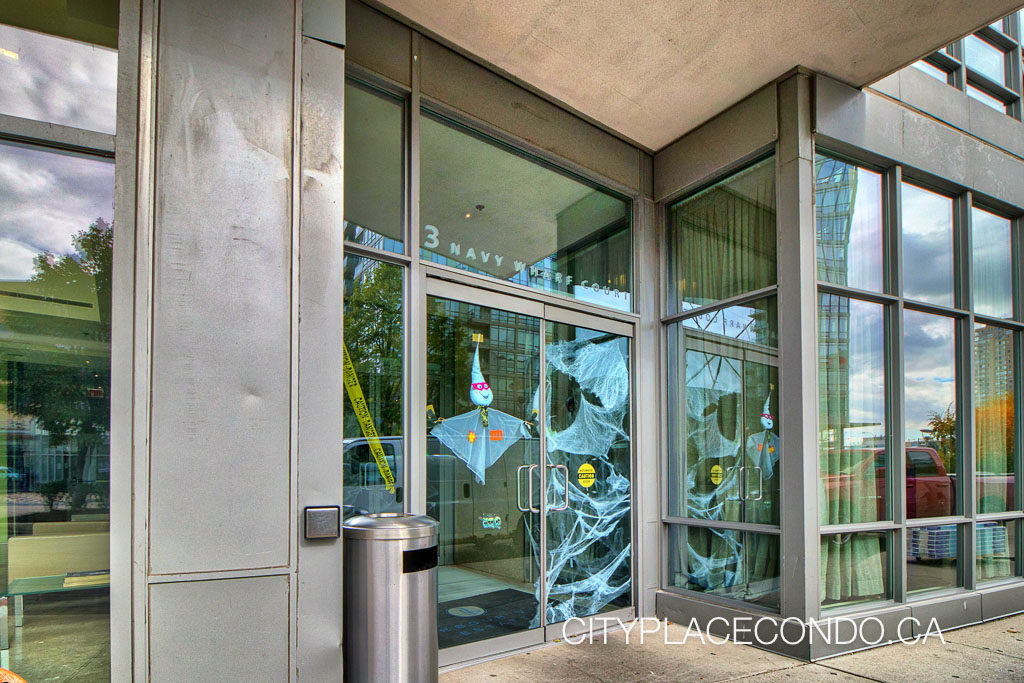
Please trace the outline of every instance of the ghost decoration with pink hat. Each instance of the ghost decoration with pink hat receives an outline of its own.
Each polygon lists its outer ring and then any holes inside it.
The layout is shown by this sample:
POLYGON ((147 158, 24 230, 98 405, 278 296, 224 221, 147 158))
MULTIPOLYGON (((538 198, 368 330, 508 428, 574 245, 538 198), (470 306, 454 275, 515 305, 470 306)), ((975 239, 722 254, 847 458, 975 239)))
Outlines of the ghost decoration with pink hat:
POLYGON ((472 338, 476 345, 473 358, 471 373, 470 400, 477 408, 467 413, 437 421, 429 433, 446 446, 467 465, 481 484, 485 483, 485 470, 492 465, 514 444, 522 438, 529 438, 528 422, 490 407, 494 398, 493 392, 482 374, 479 352, 483 334, 473 334, 472 338))
POLYGON ((763 432, 752 434, 748 439, 746 448, 748 459, 752 462, 752 466, 760 469, 761 475, 760 479, 762 492, 758 492, 758 496, 763 495, 764 481, 773 477, 775 466, 779 459, 779 439, 775 431, 775 419, 771 412, 770 404, 774 386, 765 399, 760 418, 760 424, 763 429, 763 432))

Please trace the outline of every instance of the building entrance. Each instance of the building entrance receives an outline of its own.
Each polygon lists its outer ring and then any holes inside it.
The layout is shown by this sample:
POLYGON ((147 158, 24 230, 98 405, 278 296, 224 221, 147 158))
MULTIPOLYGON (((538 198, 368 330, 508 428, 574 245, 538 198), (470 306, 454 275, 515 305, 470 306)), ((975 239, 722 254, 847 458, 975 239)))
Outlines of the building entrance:
POLYGON ((441 524, 437 607, 441 663, 446 664, 561 637, 569 619, 622 610, 632 613, 631 325, 538 302, 428 278, 426 310, 426 442, 427 512, 441 524))

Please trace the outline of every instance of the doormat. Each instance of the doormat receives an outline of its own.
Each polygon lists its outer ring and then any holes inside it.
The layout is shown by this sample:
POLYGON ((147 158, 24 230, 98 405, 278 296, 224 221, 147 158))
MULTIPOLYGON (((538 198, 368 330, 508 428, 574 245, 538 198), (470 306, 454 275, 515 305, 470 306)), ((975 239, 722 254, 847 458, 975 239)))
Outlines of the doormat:
POLYGON ((443 648, 506 635, 528 629, 537 615, 538 603, 534 595, 513 589, 505 589, 497 591, 440 603, 437 614, 439 647, 443 648))

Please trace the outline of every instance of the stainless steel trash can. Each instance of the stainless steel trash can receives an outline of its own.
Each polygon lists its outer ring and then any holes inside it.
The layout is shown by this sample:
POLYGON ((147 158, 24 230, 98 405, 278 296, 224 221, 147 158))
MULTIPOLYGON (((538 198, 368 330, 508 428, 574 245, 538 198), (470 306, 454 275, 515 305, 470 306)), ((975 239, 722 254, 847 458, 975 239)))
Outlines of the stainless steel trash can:
POLYGON ((437 524, 432 518, 398 513, 378 513, 350 518, 344 525, 344 674, 347 682, 413 682, 438 680, 436 597, 438 551, 437 524))

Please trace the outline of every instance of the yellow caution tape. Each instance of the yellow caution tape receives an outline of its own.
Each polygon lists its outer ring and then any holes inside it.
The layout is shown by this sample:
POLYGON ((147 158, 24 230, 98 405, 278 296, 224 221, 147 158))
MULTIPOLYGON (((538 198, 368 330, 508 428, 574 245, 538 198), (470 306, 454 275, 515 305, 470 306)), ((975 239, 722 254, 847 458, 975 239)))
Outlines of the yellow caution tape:
POLYGON ((353 364, 346 346, 344 346, 344 360, 343 379, 345 387, 361 430, 368 443, 369 447, 383 479, 387 490, 391 493, 395 493, 395 479, 387 461, 367 405, 353 364))

